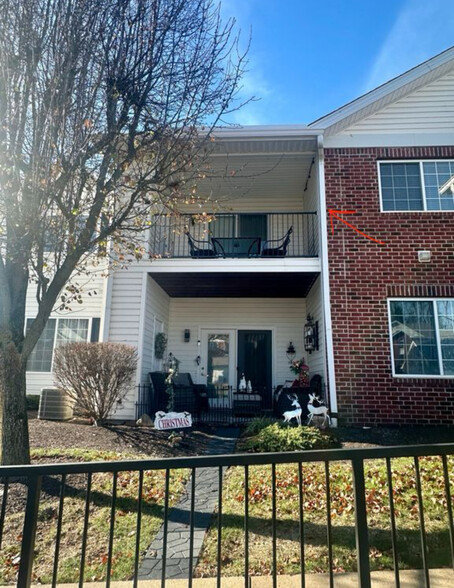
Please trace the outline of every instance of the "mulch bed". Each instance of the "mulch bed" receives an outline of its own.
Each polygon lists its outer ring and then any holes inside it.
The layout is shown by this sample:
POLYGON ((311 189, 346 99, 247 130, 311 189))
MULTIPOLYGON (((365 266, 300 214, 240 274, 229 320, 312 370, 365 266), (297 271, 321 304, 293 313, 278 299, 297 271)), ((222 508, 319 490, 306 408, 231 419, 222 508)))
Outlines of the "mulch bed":
POLYGON ((151 427, 141 427, 125 425, 111 425, 104 427, 92 426, 88 420, 80 418, 65 422, 38 420, 34 414, 29 415, 30 448, 63 449, 82 448, 131 454, 136 454, 141 457, 147 456, 152 458, 159 457, 168 457, 202 455, 207 453, 208 445, 212 437, 212 429, 208 427, 203 429, 193 430, 185 433, 182 440, 176 447, 169 442, 169 433, 165 431, 159 431, 151 427))

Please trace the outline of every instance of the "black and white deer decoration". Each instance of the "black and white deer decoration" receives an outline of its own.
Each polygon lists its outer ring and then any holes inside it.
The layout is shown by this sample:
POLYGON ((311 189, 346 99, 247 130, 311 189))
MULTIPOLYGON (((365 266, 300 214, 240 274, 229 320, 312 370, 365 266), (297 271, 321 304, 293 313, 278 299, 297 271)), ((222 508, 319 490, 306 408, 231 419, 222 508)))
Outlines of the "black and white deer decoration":
POLYGON ((321 400, 314 394, 309 394, 309 400, 307 406, 309 412, 307 426, 312 422, 314 416, 323 416, 324 418, 322 426, 326 426, 325 425, 328 420, 328 424, 331 425, 331 420, 329 415, 329 411, 328 407, 321 403, 321 400), (318 406, 314 406, 314 402, 317 402, 318 406))

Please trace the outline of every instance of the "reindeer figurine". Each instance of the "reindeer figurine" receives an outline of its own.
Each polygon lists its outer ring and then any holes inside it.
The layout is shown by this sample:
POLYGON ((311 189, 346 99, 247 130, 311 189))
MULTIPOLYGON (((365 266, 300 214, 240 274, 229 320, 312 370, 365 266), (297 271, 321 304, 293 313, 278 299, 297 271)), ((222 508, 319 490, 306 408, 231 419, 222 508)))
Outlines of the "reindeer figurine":
POLYGON ((307 408, 309 412, 308 416, 309 418, 307 424, 308 426, 312 421, 314 416, 325 416, 323 421, 322 426, 325 426, 327 420, 329 425, 331 425, 331 419, 330 419, 328 407, 322 404, 319 398, 314 394, 309 394, 309 401, 307 405, 307 408), (319 402, 319 406, 314 406, 315 401, 319 402))
POLYGON ((288 395, 287 396, 292 402, 292 406, 295 407, 295 410, 290 410, 283 413, 284 421, 289 423, 294 417, 297 421, 297 425, 301 425, 301 417, 302 409, 297 396, 295 395, 292 396, 288 395))

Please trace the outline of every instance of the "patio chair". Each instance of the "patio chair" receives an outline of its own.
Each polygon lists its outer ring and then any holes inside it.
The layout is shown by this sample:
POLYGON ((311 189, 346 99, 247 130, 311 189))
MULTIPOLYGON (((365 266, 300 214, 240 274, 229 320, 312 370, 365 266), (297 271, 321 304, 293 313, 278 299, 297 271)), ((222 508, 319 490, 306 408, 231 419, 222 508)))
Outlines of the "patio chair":
POLYGON ((207 258, 216 257, 215 251, 210 243, 206 241, 194 239, 188 230, 185 235, 187 236, 190 250, 190 257, 198 259, 203 258, 207 258))
MULTIPOLYGON (((206 385, 199 385, 193 383, 190 373, 180 373, 174 376, 172 383, 174 402, 173 410, 177 412, 186 411, 193 413, 200 414, 200 412, 209 408, 207 390, 206 385)), ((167 382, 166 382, 168 374, 163 372, 150 372, 149 375, 150 382, 153 386, 158 400, 158 409, 166 412, 168 403, 167 382)))
POLYGON ((288 246, 290 242, 291 235, 293 231, 293 227, 292 225, 284 236, 278 239, 267 240, 263 242, 261 253, 261 257, 285 257, 287 253, 288 246))

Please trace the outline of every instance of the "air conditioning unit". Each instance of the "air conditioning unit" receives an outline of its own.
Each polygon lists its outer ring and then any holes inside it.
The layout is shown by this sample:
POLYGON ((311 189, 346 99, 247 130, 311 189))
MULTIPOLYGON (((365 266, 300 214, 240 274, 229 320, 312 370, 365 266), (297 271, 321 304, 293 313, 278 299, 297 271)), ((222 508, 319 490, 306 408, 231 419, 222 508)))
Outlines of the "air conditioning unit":
POLYGON ((64 421, 73 418, 74 403, 66 394, 56 387, 51 387, 47 388, 42 388, 41 393, 38 414, 38 419, 64 421))

